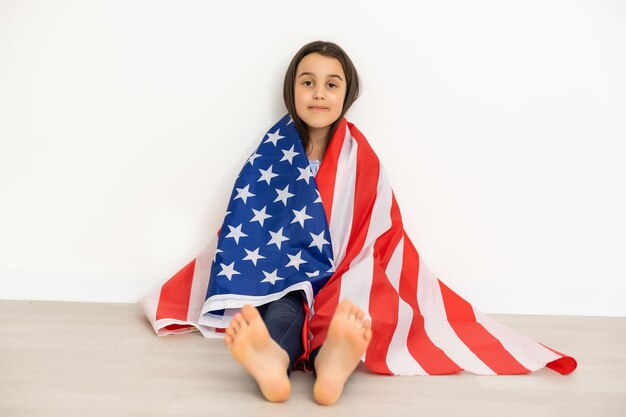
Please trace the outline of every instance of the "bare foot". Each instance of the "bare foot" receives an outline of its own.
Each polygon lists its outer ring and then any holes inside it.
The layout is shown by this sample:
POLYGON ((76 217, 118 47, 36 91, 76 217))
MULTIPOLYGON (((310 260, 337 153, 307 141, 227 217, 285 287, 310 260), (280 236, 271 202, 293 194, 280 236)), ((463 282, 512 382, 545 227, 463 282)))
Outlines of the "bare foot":
POLYGON ((270 336, 266 326, 258 311, 254 306, 248 304, 242 307, 241 312, 235 315, 226 331, 224 341, 233 356, 252 376, 258 384, 265 398, 273 402, 282 402, 288 400, 290 393, 290 382, 286 372, 289 365, 289 355, 270 336))
POLYGON ((336 402, 340 396, 347 380, 356 368, 367 348, 372 337, 371 324, 370 320, 363 321, 365 313, 346 299, 338 305, 329 327, 327 338, 320 350, 314 364, 317 376, 314 388, 314 398, 319 404, 330 405, 336 402))

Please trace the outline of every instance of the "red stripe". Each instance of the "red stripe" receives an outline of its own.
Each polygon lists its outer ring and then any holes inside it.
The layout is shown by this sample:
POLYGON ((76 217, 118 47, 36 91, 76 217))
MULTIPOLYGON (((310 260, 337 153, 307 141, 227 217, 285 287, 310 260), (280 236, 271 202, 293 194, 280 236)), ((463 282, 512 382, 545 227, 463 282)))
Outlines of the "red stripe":
POLYGON ((574 371, 577 367, 577 361, 572 357, 566 355, 540 343, 541 345, 550 350, 558 355, 562 356, 562 357, 546 364, 547 367, 556 371, 562 374, 562 375, 566 375, 574 371))
MULTIPOLYGON (((376 336, 371 341, 366 353, 366 366, 374 372, 391 375, 393 374, 388 367, 386 361, 387 353, 397 325, 398 317, 399 294, 388 279, 385 271, 394 252, 402 237, 402 223, 392 221, 392 226, 387 232, 377 239, 374 248, 374 261, 373 280, 370 293, 369 312, 372 319, 372 331, 376 336)), ((383 221, 381 218, 374 221, 383 221)))
POLYGON ((325 212, 328 223, 330 223, 335 185, 338 161, 343 145, 347 120, 343 117, 331 139, 328 146, 315 179, 325 212))
POLYGON ((400 295, 404 301, 410 305, 413 311, 413 317, 407 340, 407 347, 410 353, 425 371, 428 375, 446 374, 450 374, 459 372, 463 370, 443 352, 440 348, 433 344, 426 332, 424 326, 424 318, 420 310, 417 300, 417 287, 419 279, 418 274, 420 261, 418 253, 405 231, 404 236, 404 247, 403 264, 400 283, 400 295))
MULTIPOLYGON (((341 279, 353 260, 361 251, 366 238, 376 194, 379 169, 378 159, 361 133, 353 124, 346 122, 352 136, 358 145, 356 163, 356 171, 352 225, 345 256, 341 263, 337 267, 336 271, 316 297, 315 304, 315 313, 312 318, 310 326, 313 337, 311 341, 311 350, 320 346, 326 338, 327 331, 339 300, 341 284, 341 279)), ((335 165, 339 157, 339 153, 332 153, 332 157, 335 165)), ((340 147, 337 140, 333 148, 343 148, 343 143, 340 147)), ((326 201, 323 201, 326 209, 326 201)))
POLYGON ((167 318, 187 321, 187 317, 190 297, 196 260, 194 259, 164 284, 161 290, 156 315, 156 320, 167 318))
POLYGON ((505 374, 509 375, 518 374, 527 374, 531 371, 518 362, 504 347, 499 340, 492 335, 479 323, 476 320, 472 306, 437 278, 445 307, 447 319, 450 325, 463 343, 484 363, 497 374, 505 374))

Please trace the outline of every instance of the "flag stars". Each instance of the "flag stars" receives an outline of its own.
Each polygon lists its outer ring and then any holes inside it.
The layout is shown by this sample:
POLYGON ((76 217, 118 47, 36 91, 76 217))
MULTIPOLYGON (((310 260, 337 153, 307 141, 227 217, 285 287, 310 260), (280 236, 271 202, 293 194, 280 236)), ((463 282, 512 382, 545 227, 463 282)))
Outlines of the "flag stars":
POLYGON ((294 267, 299 271, 299 267, 302 263, 303 264, 308 262, 306 261, 301 258, 302 252, 303 251, 299 251, 296 255, 293 255, 287 254, 290 260, 289 262, 285 267, 293 266, 294 267))
POLYGON ((249 157, 248 162, 252 165, 254 165, 254 160, 262 155, 255 152, 254 154, 249 157))
POLYGON ((242 232, 241 227, 242 229, 242 224, 238 225, 240 226, 235 227, 228 225, 230 229, 230 233, 225 236, 225 238, 229 238, 230 237, 234 239, 237 244, 239 243, 239 238, 244 237, 248 236, 248 235, 242 232))
POLYGON ((315 190, 318 196, 318 198, 313 202, 316 203, 322 203, 321 196, 318 189, 315 190))
POLYGON ((264 226, 264 221, 267 219, 272 217, 271 215, 267 214, 266 215, 266 211, 267 205, 260 210, 251 209, 254 213, 254 217, 250 220, 250 222, 254 222, 255 221, 259 222, 262 227, 264 226))
POLYGON ((335 264, 334 259, 330 258, 328 258, 328 260, 331 265, 331 268, 326 272, 334 273, 336 271, 336 267, 335 264))
POLYGON ((243 188, 236 188, 238 194, 234 197, 233 201, 239 198, 241 198, 243 201, 245 205, 247 202, 247 198, 256 196, 254 195, 256 194, 252 194, 249 190, 250 185, 247 185, 243 188))
POLYGON ((222 266, 222 271, 221 271, 217 274, 218 276, 222 275, 226 276, 229 281, 231 281, 233 275, 240 274, 240 272, 236 271, 234 268, 234 261, 228 265, 226 265, 222 263, 220 263, 221 268, 222 266))
POLYGON ((309 179, 314 176, 311 171, 309 166, 308 165, 305 169, 298 167, 297 168, 300 172, 300 174, 297 180, 304 180, 307 184, 308 186, 309 182, 309 179))
POLYGON ((277 129, 277 131, 273 133, 267 133, 268 139, 267 139, 263 142, 266 143, 270 142, 275 146, 277 145, 277 141, 284 138, 284 136, 281 136, 279 132, 280 132, 280 129, 277 129))
POLYGON ((253 251, 249 251, 249 250, 244 248, 244 249, 247 254, 248 255, 242 259, 245 260, 251 260, 256 267, 257 264, 258 259, 265 259, 266 257, 259 254, 259 248, 253 251))
POLYGON ((286 161, 288 161, 290 165, 293 161, 293 157, 299 154, 299 153, 294 151, 294 146, 296 145, 292 145, 292 147, 288 150, 281 150, 284 154, 282 158, 279 162, 286 161))
POLYGON ((275 285, 276 281, 280 280, 284 280, 284 278, 278 276, 277 273, 277 269, 270 273, 265 271, 262 271, 265 276, 265 278, 260 282, 268 282, 272 284, 273 285, 275 285))
POLYGON ((259 169, 260 173, 261 171, 261 177, 256 181, 258 182, 262 181, 266 181, 269 186, 270 182, 273 178, 278 176, 278 174, 274 174, 272 171, 273 167, 271 164, 267 170, 259 169))
POLYGON ((276 202, 281 201, 286 207, 287 205, 287 199, 292 197, 296 194, 293 194, 288 191, 289 185, 288 185, 282 190, 278 189, 275 189, 278 194, 277 198, 273 201, 276 202))
POLYGON ((313 246, 317 247, 320 251, 320 254, 323 250, 323 245, 327 244, 331 244, 326 240, 324 238, 324 230, 322 230, 322 232, 317 235, 311 232, 310 233, 311 236, 313 240, 309 247, 313 247, 313 246))
POLYGON ((303 228, 304 226, 304 221, 307 220, 314 218, 306 213, 306 206, 304 206, 302 210, 298 211, 292 209, 293 213, 295 217, 294 218, 291 222, 291 224, 298 222, 303 228))
POLYGON ((278 247, 279 251, 281 248, 282 242, 290 239, 286 237, 283 234, 283 229, 282 227, 276 232, 269 231, 272 237, 268 243, 268 245, 274 244, 278 247))

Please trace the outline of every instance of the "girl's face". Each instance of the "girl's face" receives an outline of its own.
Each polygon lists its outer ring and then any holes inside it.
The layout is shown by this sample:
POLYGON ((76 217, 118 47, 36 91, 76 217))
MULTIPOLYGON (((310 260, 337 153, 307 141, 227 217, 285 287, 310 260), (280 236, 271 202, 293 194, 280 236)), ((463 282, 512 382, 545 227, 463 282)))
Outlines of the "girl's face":
POLYGON ((309 132, 319 129, 328 129, 339 117, 342 111, 346 92, 346 78, 341 64, 338 59, 324 56, 318 53, 311 53, 304 57, 297 66, 294 92, 296 110, 297 114, 309 128, 309 132))

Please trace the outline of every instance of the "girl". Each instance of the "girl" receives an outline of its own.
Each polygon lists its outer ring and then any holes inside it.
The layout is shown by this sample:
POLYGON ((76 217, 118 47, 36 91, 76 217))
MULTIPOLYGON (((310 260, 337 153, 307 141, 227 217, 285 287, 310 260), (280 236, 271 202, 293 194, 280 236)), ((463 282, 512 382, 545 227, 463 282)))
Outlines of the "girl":
POLYGON ((492 320, 435 276, 422 260, 404 229, 400 210, 383 167, 363 134, 343 116, 358 96, 358 75, 346 53, 334 43, 317 41, 306 45, 294 56, 285 77, 284 98, 289 113, 274 125, 242 170, 236 182, 216 247, 211 245, 163 285, 140 301, 158 336, 200 330, 205 337, 223 337, 233 357, 254 377, 267 401, 279 402, 287 400, 290 394, 289 374, 299 365, 312 365, 315 373, 314 399, 327 406, 338 401, 346 382, 362 358, 368 370, 385 375, 442 375, 468 371, 478 375, 522 375, 547 367, 565 375, 577 368, 576 360, 492 320))
MULTIPOLYGON (((356 70, 347 54, 336 43, 317 41, 303 46, 292 60, 286 74, 284 86, 284 101, 295 124, 310 163, 311 170, 315 176, 339 121, 357 98, 359 91, 359 80, 356 70)), ((256 308, 250 304, 244 305, 240 313, 235 315, 226 331, 224 341, 233 356, 255 379, 266 399, 275 402, 286 401, 290 394, 289 374, 294 363, 305 351, 302 341, 302 330, 306 316, 303 295, 300 291, 289 293, 280 299, 256 308)), ((321 347, 310 353, 309 360, 314 367, 316 376, 313 393, 316 401, 323 405, 330 405, 337 401, 347 380, 355 369, 367 348, 372 336, 371 321, 365 318, 365 313, 347 299, 338 304, 329 326, 326 340, 321 347)))

